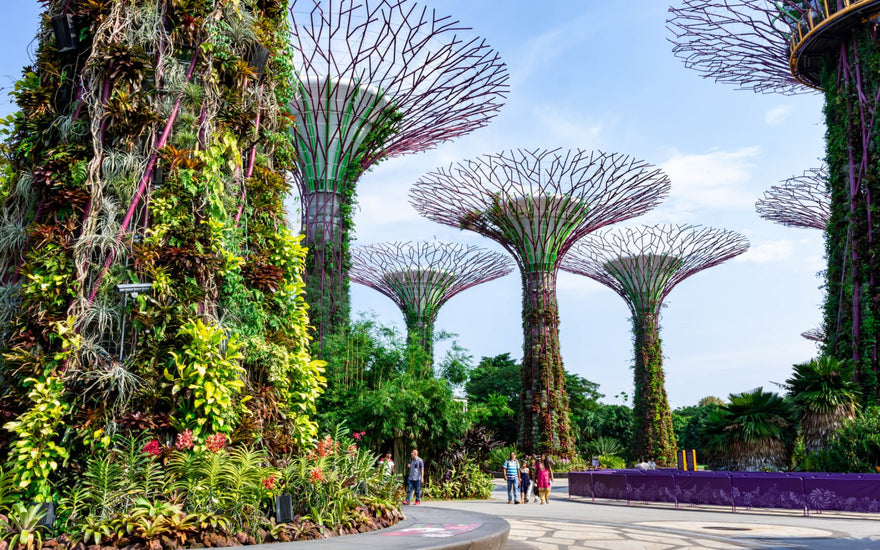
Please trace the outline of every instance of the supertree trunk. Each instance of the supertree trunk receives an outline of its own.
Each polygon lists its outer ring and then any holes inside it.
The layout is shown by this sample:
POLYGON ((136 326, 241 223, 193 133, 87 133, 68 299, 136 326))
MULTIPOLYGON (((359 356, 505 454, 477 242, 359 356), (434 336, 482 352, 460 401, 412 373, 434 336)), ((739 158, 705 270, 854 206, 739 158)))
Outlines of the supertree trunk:
POLYGON ((522 451, 528 454, 539 452, 567 456, 574 450, 569 414, 569 405, 565 385, 565 372, 562 362, 559 339, 559 319, 555 272, 539 271, 523 273, 523 312, 524 346, 522 366, 522 451))
POLYGON ((827 160, 829 167, 828 185, 832 200, 831 218, 826 233, 826 248, 828 261, 825 309, 826 353, 843 360, 852 360, 856 367, 855 374, 865 400, 870 403, 877 402, 880 392, 878 377, 877 322, 880 311, 880 293, 876 287, 878 246, 873 235, 873 199, 880 191, 878 172, 880 161, 877 114, 880 101, 880 77, 876 70, 880 55, 876 33, 872 30, 855 29, 846 40, 842 40, 837 58, 829 61, 823 76, 823 88, 826 94, 825 111, 827 130, 827 160))
POLYGON ((421 357, 413 358, 419 362, 417 376, 424 378, 429 377, 433 375, 433 360, 434 318, 426 318, 424 315, 406 314, 407 337, 407 341, 410 346, 414 346, 421 351, 421 357))
POLYGON ((634 366, 635 391, 634 400, 634 437, 632 449, 634 457, 642 460, 655 459, 665 459, 667 464, 671 464, 675 457, 675 439, 665 385, 661 340, 659 334, 658 315, 651 313, 643 313, 633 317, 634 347, 635 351, 634 366))
POLYGON ((350 309, 350 287, 348 274, 351 262, 349 250, 348 231, 351 225, 350 216, 344 215, 352 209, 351 201, 341 194, 331 191, 312 191, 305 195, 303 202, 303 214, 306 237, 305 244, 309 251, 306 264, 306 294, 310 307, 310 320, 315 331, 316 343, 323 342, 325 335, 331 334, 348 323, 350 309))

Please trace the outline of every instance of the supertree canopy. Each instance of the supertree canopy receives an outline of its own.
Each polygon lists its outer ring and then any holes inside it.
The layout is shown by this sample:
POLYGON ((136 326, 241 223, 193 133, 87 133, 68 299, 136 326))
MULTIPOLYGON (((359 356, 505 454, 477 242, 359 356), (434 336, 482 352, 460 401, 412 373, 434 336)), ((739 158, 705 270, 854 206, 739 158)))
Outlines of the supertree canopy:
POLYGON ((635 386, 633 417, 634 421, 632 449, 635 456, 643 459, 663 457, 669 464, 673 460, 676 448, 671 416, 665 388, 659 321, 664 300, 678 283, 699 272, 743 253, 748 249, 748 241, 741 235, 731 231, 695 226, 660 225, 613 228, 587 237, 577 242, 563 259, 562 269, 589 277, 611 288, 625 300, 632 314, 635 352, 634 370, 635 386))
POLYGON ((874 230, 877 224, 873 203, 880 192, 880 180, 874 175, 880 162, 880 120, 877 99, 880 95, 880 37, 877 26, 880 3, 876 0, 684 0, 671 10, 670 29, 674 33, 675 53, 690 67, 710 78, 760 92, 795 93, 821 91, 825 96, 827 187, 830 197, 830 218, 826 228, 826 294, 824 308, 825 354, 856 362, 855 376, 868 403, 880 400, 880 351, 878 347, 878 320, 880 316, 880 264, 873 259, 880 256, 880 243, 874 230))
POLYGON ((500 108, 508 89, 506 66, 486 43, 457 22, 411 0, 294 0, 291 10, 295 24, 293 30, 294 64, 299 83, 292 105, 296 119, 293 128, 299 170, 295 173, 302 199, 303 221, 309 253, 306 278, 313 323, 319 340, 349 319, 348 269, 350 261, 348 248, 357 181, 365 170, 385 158, 423 151, 488 124, 500 108))
POLYGON ((801 333, 801 336, 806 339, 815 342, 820 343, 824 342, 824 334, 821 328, 814 328, 809 330, 808 330, 801 333))
POLYGON ((761 217, 767 220, 787 226, 825 230, 831 217, 830 206, 831 199, 826 188, 826 182, 829 176, 826 169, 810 169, 800 176, 793 177, 776 186, 771 187, 756 204, 756 210, 761 217))
POLYGON ((422 347, 426 354, 429 367, 433 351, 434 323, 441 307, 456 294, 475 286, 509 274, 514 268, 513 262, 504 255, 474 246, 436 242, 403 242, 381 243, 353 248, 351 278, 355 282, 371 287, 393 300, 401 310, 406 322, 409 342, 422 347))
POLYGON ((670 181, 661 170, 625 155, 577 150, 513 150, 466 161, 428 173, 417 182, 411 191, 411 202, 421 214, 440 223, 476 232, 496 241, 512 254, 520 269, 523 286, 523 315, 524 341, 522 371, 522 412, 521 443, 524 452, 550 452, 567 455, 573 451, 563 365, 560 353, 558 331, 559 324, 556 284, 559 261, 575 241, 601 227, 643 214, 659 204, 669 191, 670 181))

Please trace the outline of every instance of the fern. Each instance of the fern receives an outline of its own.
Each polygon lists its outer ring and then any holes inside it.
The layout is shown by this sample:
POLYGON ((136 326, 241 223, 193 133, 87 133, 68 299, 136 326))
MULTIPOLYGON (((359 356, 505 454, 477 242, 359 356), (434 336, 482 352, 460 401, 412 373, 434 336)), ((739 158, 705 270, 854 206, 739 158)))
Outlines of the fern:
POLYGON ((123 475, 123 468, 113 460, 113 456, 109 454, 100 459, 93 459, 89 461, 86 469, 84 486, 88 489, 88 498, 92 507, 92 515, 105 519, 109 518, 117 511, 119 506, 130 489, 123 475))
POLYGON ((4 471, 2 467, 0 467, 0 513, 8 513, 11 509, 13 503, 17 501, 17 496, 15 490, 14 477, 14 472, 10 471, 4 471))

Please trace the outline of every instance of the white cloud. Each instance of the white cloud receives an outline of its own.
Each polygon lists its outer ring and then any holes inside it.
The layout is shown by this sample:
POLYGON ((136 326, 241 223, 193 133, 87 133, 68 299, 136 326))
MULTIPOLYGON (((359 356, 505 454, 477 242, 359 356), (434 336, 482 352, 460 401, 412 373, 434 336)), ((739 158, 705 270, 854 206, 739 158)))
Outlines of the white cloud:
POLYGON ((548 147, 563 146, 585 149, 590 149, 595 147, 599 144, 602 125, 594 121, 586 119, 580 113, 560 109, 554 106, 546 105, 539 105, 533 111, 537 133, 546 136, 548 147))
POLYGON ((703 154, 685 154, 677 153, 660 166, 671 177, 672 185, 669 200, 657 211, 663 220, 676 222, 689 221, 695 211, 703 209, 711 209, 722 210, 747 208, 751 209, 755 199, 749 191, 747 184, 751 178, 751 172, 754 167, 754 160, 761 150, 757 147, 748 147, 733 151, 715 151, 703 154))
POLYGON ((765 116, 765 122, 770 125, 775 125, 780 124, 786 121, 794 111, 794 106, 789 104, 774 108, 768 111, 765 116))
POLYGON ((789 240, 774 240, 757 243, 753 243, 749 250, 744 254, 738 257, 734 261, 763 264, 766 263, 784 261, 791 259, 795 246, 793 242, 789 240))
POLYGON ((595 21, 585 14, 570 20, 565 24, 549 30, 526 41, 522 50, 510 62, 512 82, 512 87, 524 82, 530 78, 534 72, 547 66, 548 63, 564 52, 584 42, 592 32, 595 21))

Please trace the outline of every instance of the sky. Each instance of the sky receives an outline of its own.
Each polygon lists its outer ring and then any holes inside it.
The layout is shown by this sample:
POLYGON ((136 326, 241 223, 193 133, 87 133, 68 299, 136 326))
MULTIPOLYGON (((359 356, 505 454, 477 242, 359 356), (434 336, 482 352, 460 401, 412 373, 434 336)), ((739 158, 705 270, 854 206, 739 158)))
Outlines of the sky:
MULTIPOLYGON (((705 80, 673 57, 665 26, 667 5, 663 0, 631 0, 625 3, 590 0, 557 0, 540 4, 527 0, 438 0, 425 3, 471 27, 496 49, 509 67, 511 91, 505 105, 490 125, 425 153, 387 160, 363 176, 359 184, 355 245, 392 240, 436 239, 474 244, 501 251, 493 241, 421 218, 408 203, 408 189, 422 174, 450 163, 512 148, 583 148, 628 154, 661 167, 673 181, 670 196, 657 210, 627 223, 680 223, 709 225, 740 231, 752 241, 749 253, 684 281, 672 291, 661 319, 667 390, 671 407, 692 405, 708 394, 722 397, 761 386, 776 391, 791 373, 791 366, 817 356, 817 347, 799 334, 821 324, 823 248, 821 231, 787 228, 760 219, 753 204, 769 186, 821 164, 824 151, 821 95, 761 95, 705 80)), ((619 295, 585 277, 561 273, 559 279, 562 354, 566 369, 598 383, 607 403, 625 403, 621 393, 632 395, 632 344, 629 311, 619 295)), ((440 312, 436 328, 458 334, 457 340, 477 360, 507 352, 517 359, 522 356, 521 299, 520 278, 515 274, 468 290, 452 299, 440 312)), ((0 32, 0 87, 10 87, 31 58, 39 14, 37 1, 5 0, 0 32)), ((402 315, 392 301, 374 290, 352 284, 353 309, 404 330, 402 315)), ((15 110, 0 92, 0 116, 15 110)))

